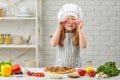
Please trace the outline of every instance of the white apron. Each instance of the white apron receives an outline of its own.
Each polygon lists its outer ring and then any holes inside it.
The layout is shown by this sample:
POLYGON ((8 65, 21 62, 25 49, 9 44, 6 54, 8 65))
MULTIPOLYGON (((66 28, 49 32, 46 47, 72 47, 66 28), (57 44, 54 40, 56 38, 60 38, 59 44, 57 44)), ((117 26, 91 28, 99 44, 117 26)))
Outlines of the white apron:
POLYGON ((63 67, 65 66, 68 67, 66 66, 75 67, 80 67, 80 63, 81 65, 80 60, 80 47, 78 46, 74 46, 73 43, 73 38, 71 36, 72 33, 65 33, 65 38, 63 42, 64 46, 64 47, 57 46, 56 49, 57 53, 56 54, 56 59, 55 66, 59 66, 63 67))

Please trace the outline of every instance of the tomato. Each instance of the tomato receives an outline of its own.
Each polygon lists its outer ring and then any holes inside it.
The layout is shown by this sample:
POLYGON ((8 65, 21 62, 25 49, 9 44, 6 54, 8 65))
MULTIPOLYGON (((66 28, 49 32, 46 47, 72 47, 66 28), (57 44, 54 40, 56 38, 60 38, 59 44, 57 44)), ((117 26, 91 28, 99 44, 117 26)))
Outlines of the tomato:
POLYGON ((90 70, 88 73, 88 74, 90 77, 94 77, 96 73, 95 70, 90 70))
POLYGON ((39 73, 32 72, 28 71, 27 74, 29 76, 42 77, 44 77, 44 73, 41 72, 39 73))
POLYGON ((40 74, 36 73, 36 77, 39 77, 39 75, 40 74))
POLYGON ((86 72, 84 69, 78 69, 78 73, 80 76, 84 76, 86 72))
POLYGON ((44 73, 41 73, 41 77, 44 77, 44 73))
POLYGON ((32 73, 32 76, 35 76, 35 73, 32 73))
POLYGON ((21 72, 21 69, 19 64, 14 64, 12 67, 12 74, 16 73, 17 72, 21 72))
POLYGON ((31 76, 31 72, 27 72, 27 75, 31 76))

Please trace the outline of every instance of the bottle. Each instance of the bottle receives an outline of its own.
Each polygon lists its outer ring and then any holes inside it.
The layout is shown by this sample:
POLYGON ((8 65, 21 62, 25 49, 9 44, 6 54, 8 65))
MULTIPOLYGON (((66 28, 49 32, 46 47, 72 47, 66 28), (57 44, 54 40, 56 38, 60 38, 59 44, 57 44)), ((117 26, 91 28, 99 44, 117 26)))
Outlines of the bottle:
POLYGON ((6 13, 6 9, 1 7, 0 8, 0 17, 4 17, 6 13))
POLYGON ((11 43, 11 39, 10 34, 5 34, 5 42, 6 44, 10 44, 11 43))
POLYGON ((4 42, 4 34, 0 34, 0 44, 3 44, 4 42))
POLYGON ((0 8, 0 17, 4 16, 3 15, 3 10, 4 9, 0 8))

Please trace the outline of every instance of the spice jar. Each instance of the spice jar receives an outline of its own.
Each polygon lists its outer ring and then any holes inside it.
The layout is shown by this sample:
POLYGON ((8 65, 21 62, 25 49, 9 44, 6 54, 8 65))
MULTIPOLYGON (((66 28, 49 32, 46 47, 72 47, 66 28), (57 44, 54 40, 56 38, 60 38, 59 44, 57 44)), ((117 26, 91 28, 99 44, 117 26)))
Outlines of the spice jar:
POLYGON ((4 34, 0 34, 0 44, 3 44, 4 42, 4 34))
POLYGON ((11 43, 11 39, 10 34, 5 34, 5 42, 6 44, 10 44, 11 43))
POLYGON ((4 16, 3 15, 3 10, 4 9, 0 8, 0 17, 4 16))
POLYGON ((0 6, 0 17, 2 17, 6 15, 6 9, 5 8, 1 8, 0 6))

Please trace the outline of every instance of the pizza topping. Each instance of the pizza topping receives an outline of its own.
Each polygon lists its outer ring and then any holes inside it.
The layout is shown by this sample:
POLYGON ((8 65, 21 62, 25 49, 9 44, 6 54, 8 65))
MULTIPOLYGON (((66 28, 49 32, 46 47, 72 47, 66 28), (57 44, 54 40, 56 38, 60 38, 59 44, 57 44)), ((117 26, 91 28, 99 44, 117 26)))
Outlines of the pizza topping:
POLYGON ((54 67, 48 67, 47 69, 52 72, 65 71, 73 68, 69 67, 60 67, 56 66, 54 67))
POLYGON ((71 67, 62 67, 66 70, 73 69, 71 67))
POLYGON ((75 68, 69 67, 63 67, 53 66, 51 67, 47 67, 45 70, 45 72, 49 72, 58 73, 65 74, 63 73, 75 72, 77 70, 75 68))

